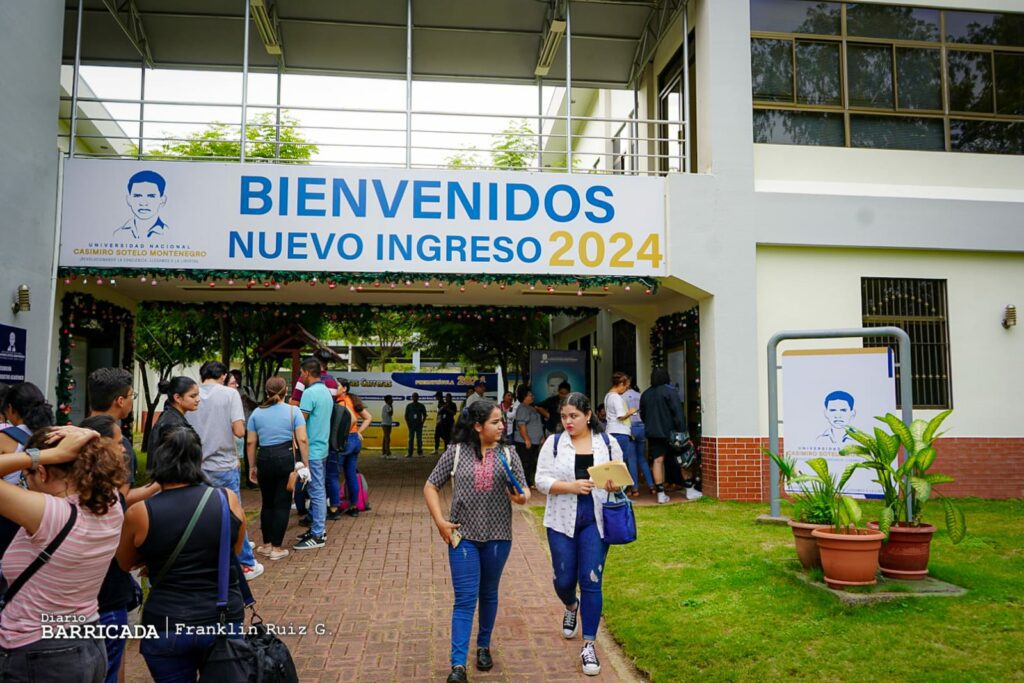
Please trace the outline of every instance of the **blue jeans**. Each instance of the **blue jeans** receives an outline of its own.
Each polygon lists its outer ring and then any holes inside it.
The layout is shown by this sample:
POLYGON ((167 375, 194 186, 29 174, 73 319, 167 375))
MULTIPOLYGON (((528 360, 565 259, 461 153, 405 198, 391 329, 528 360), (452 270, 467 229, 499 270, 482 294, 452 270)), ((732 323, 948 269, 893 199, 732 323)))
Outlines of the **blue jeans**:
POLYGON ((511 540, 498 540, 479 542, 464 539, 457 548, 449 548, 449 561, 454 593, 454 602, 452 615, 451 666, 466 665, 475 607, 479 601, 479 615, 477 639, 477 647, 489 647, 498 605, 498 589, 501 575, 511 549, 511 540))
POLYGON ((358 456, 361 450, 362 440, 356 433, 350 433, 347 438, 345 449, 341 451, 330 451, 326 460, 325 471, 326 480, 325 484, 329 506, 335 509, 340 506, 340 473, 344 472, 346 484, 346 496, 350 503, 354 505, 358 495, 357 476, 356 466, 358 456))
POLYGON ((321 536, 325 533, 326 511, 326 494, 325 490, 326 458, 317 460, 309 459, 310 479, 305 487, 305 493, 309 509, 309 513, 311 520, 311 531, 314 536, 321 536))
MULTIPOLYGON (((118 679, 118 674, 127 641, 123 638, 104 639, 107 662, 105 683, 116 683, 118 679)), ((127 611, 125 607, 107 612, 99 612, 99 624, 104 625, 128 625, 127 611)))
POLYGON ((423 453, 423 424, 416 426, 408 425, 408 445, 407 454, 411 456, 413 453, 413 449, 414 439, 416 442, 416 448, 417 454, 422 455, 423 453))
MULTIPOLYGON (((142 640, 140 644, 140 652, 143 656, 155 683, 195 683, 199 669, 210 646, 218 636, 214 634, 202 635, 187 632, 178 634, 173 631, 159 633, 159 638, 142 640)), ((242 625, 240 624, 229 625, 225 628, 234 628, 228 638, 242 638, 242 625)))
POLYGON ((593 500, 590 494, 578 495, 574 538, 548 528, 547 533, 554 572, 554 586, 556 594, 566 607, 570 608, 577 603, 576 589, 579 585, 583 640, 595 641, 603 606, 602 585, 604 568, 608 547, 599 534, 596 523, 593 500))
POLYGON ((647 431, 644 427, 642 421, 634 424, 630 431, 633 432, 633 450, 636 457, 636 463, 631 465, 629 461, 626 461, 626 465, 630 470, 630 474, 633 478, 633 482, 636 488, 640 488, 640 479, 637 478, 637 465, 640 465, 640 471, 643 475, 643 480, 647 482, 648 489, 654 485, 654 475, 650 473, 650 465, 647 461, 647 431))
POLYGON ((644 442, 643 440, 637 441, 632 439, 628 436, 619 434, 613 434, 617 442, 618 442, 623 453, 624 459, 630 474, 634 482, 634 488, 639 490, 640 486, 638 472, 638 466, 643 475, 648 487, 652 487, 654 482, 647 459, 643 455, 642 451, 644 442))
MULTIPOLYGON (((226 488, 234 492, 241 502, 240 485, 240 476, 238 468, 232 470, 212 471, 204 470, 204 473, 210 481, 213 486, 226 488)), ((246 532, 241 552, 238 555, 239 563, 245 566, 254 566, 256 562, 252 550, 249 545, 248 533, 246 532)))

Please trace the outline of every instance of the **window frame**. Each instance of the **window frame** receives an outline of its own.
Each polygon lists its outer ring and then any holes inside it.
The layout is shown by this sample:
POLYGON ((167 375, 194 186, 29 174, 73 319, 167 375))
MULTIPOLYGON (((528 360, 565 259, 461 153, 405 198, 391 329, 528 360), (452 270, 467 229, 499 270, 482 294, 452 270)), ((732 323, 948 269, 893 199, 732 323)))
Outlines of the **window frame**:
MULTIPOLYGON (((912 278, 861 276, 860 281, 861 311, 862 326, 866 328, 888 326, 894 326, 904 330, 911 336, 911 353, 914 360, 930 355, 933 364, 923 369, 920 364, 911 368, 913 409, 935 410, 950 409, 954 405, 950 345, 948 280, 937 278, 912 278), (939 310, 931 315, 922 315, 920 311, 912 312, 886 313, 868 311, 869 296, 886 290, 896 292, 900 297, 909 299, 911 295, 907 291, 921 288, 927 286, 933 287, 938 300, 935 305, 939 310), (941 325, 940 341, 916 339, 909 328, 916 324, 928 324, 941 325), (925 375, 922 371, 932 371, 937 364, 944 372, 944 377, 925 375), (926 402, 925 398, 942 398, 946 399, 926 402), (919 398, 917 390, 920 386, 924 395, 919 398), (936 384, 928 386, 928 382, 942 382, 943 386, 936 384)), ((862 341, 863 348, 890 347, 898 360, 900 350, 890 337, 866 337, 862 341)), ((902 370, 897 366, 896 383, 896 395, 897 409, 901 408, 899 387, 902 380, 902 370)))
MULTIPOLYGON (((852 148, 850 115, 879 115, 915 118, 936 118, 942 121, 944 136, 944 152, 954 152, 951 133, 951 119, 1004 123, 1024 123, 1024 114, 999 114, 999 107, 996 62, 996 54, 1011 54, 1024 56, 1024 48, 999 44, 973 44, 947 40, 946 16, 948 11, 958 11, 939 8, 939 41, 868 37, 849 35, 847 23, 847 2, 840 2, 840 31, 838 35, 792 33, 763 31, 750 31, 751 40, 762 39, 786 41, 789 45, 792 68, 792 101, 757 100, 751 91, 753 109, 758 110, 783 110, 807 112, 834 112, 843 116, 845 147, 852 148), (892 77, 892 108, 850 106, 850 83, 848 65, 848 48, 852 45, 877 45, 889 48, 892 77), (829 43, 839 45, 840 61, 839 86, 841 91, 840 104, 799 104, 796 46, 798 42, 829 43), (978 52, 987 54, 991 77, 992 113, 954 110, 951 106, 948 54, 950 50, 964 52, 978 52), (900 106, 899 73, 898 53, 899 49, 922 49, 939 50, 939 81, 941 109, 911 109, 900 106)), ((1022 149, 1020 153, 996 152, 1005 155, 1018 156, 1024 153, 1022 149)), ((897 3, 885 3, 889 7, 908 7, 897 3)), ((1009 12, 991 12, 995 14, 1024 14, 1009 12)), ((771 144, 796 144, 792 143, 766 143, 771 144)))

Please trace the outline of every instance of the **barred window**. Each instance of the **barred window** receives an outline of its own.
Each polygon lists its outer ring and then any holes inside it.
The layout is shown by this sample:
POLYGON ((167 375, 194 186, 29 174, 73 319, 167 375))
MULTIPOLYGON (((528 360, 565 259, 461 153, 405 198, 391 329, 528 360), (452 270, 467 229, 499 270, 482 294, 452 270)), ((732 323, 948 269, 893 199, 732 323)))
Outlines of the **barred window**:
MULTIPOLYGON (((913 407, 921 409, 943 409, 952 408, 946 281, 925 279, 862 278, 862 319, 864 327, 896 326, 908 333, 911 339, 912 383, 913 407)), ((899 361, 899 346, 889 337, 869 337, 864 339, 864 347, 894 347, 895 358, 899 361)), ((896 369, 897 407, 901 408, 900 402, 901 368, 896 369)))

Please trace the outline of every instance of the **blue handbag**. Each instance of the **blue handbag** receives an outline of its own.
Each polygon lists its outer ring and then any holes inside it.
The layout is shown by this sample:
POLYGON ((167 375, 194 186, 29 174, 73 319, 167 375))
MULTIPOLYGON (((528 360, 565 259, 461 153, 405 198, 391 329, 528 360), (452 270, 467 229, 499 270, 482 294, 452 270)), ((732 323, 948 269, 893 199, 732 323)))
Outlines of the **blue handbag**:
POLYGON ((637 539, 637 528, 632 503, 621 493, 610 494, 608 501, 604 503, 602 510, 604 530, 604 541, 609 544, 618 545, 631 543, 637 539))

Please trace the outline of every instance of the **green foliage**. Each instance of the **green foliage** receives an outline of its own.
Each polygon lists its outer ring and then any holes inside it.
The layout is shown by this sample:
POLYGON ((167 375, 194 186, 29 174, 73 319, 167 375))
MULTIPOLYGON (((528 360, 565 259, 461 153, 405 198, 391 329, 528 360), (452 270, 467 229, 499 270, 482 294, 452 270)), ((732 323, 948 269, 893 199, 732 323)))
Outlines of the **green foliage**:
MULTIPOLYGON (((890 414, 875 418, 890 427, 891 435, 876 426, 874 439, 853 427, 848 428, 848 433, 860 444, 843 447, 840 454, 860 456, 864 461, 854 465, 854 469, 871 469, 876 475, 875 481, 882 486, 889 522, 883 530, 888 536, 888 527, 893 523, 904 523, 919 527, 927 503, 935 493, 934 486, 955 481, 948 475, 927 472, 937 457, 933 442, 942 435, 937 430, 952 410, 945 410, 930 421, 914 420, 908 428, 896 415, 890 414), (899 446, 903 447, 905 454, 904 462, 894 467, 899 446), (906 508, 909 499, 914 514, 908 520, 906 508)), ((947 530, 954 543, 958 543, 966 533, 965 518, 953 502, 942 496, 947 530)))
POLYGON ((815 458, 805 462, 814 474, 799 474, 795 458, 789 457, 781 457, 766 449, 762 449, 763 453, 775 462, 779 469, 781 478, 785 482, 798 485, 799 493, 792 494, 795 518, 800 522, 816 524, 831 524, 839 533, 851 526, 863 526, 860 508, 854 500, 842 495, 843 488, 854 470, 852 466, 847 468, 838 480, 830 473, 827 461, 823 458, 815 458))
POLYGON ((471 169, 485 167, 501 170, 526 170, 535 165, 538 151, 536 134, 525 120, 511 120, 501 132, 493 136, 488 154, 490 158, 488 162, 482 162, 477 154, 482 152, 474 147, 466 147, 445 159, 446 166, 451 169, 471 169))
POLYGON ((418 321, 403 311, 391 308, 383 307, 373 309, 374 315, 356 320, 329 324, 329 337, 364 341, 375 347, 379 354, 375 363, 379 363, 381 371, 385 371, 390 359, 419 336, 420 328, 418 321))
MULTIPOLYGON (((964 499, 956 501, 971 518, 971 534, 956 546, 940 527, 932 543, 930 575, 969 589, 964 597, 908 597, 890 602, 851 606, 797 579, 789 528, 751 523, 764 504, 719 501, 706 496, 699 503, 664 506, 635 506, 640 538, 632 545, 611 547, 606 564, 603 616, 611 637, 622 646, 626 658, 655 683, 698 681, 705 683, 784 681, 788 683, 821 683, 837 681, 933 681, 939 683, 1020 681, 1024 670, 1024 621, 1021 617, 1024 592, 1024 499, 999 501, 964 499), (894 646, 894 656, 882 658, 865 645, 865 638, 875 643, 915 643, 916 654, 894 646), (700 604, 683 606, 688 599, 700 604)), ((865 517, 876 520, 883 510, 881 501, 860 501, 865 517)), ((543 540, 543 506, 535 506, 535 528, 543 540)), ((793 515, 785 502, 783 512, 793 515)))
MULTIPOLYGON (((276 126, 273 112, 261 112, 249 120, 246 129, 246 161, 263 159, 268 160, 284 159, 294 161, 307 161, 318 152, 318 146, 309 143, 299 129, 299 120, 283 111, 281 117, 279 140, 275 138, 276 126)), ((146 154, 146 158, 214 158, 221 161, 239 160, 240 154, 240 125, 214 122, 205 129, 188 135, 184 141, 166 143, 155 151, 146 154)))

